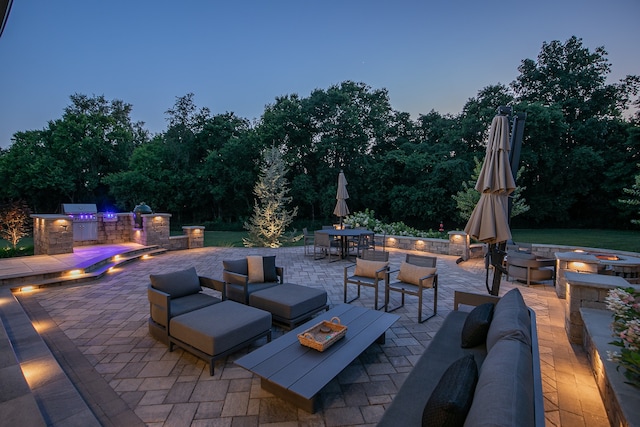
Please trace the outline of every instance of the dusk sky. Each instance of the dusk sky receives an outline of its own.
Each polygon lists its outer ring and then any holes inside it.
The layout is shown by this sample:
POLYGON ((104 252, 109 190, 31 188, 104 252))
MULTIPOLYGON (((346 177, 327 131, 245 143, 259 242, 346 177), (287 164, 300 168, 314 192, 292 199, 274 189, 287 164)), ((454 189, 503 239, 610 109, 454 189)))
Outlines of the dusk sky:
POLYGON ((251 120, 260 118, 266 104, 272 104, 278 96, 295 93, 305 98, 316 88, 324 89, 347 80, 366 83, 374 89, 387 88, 393 109, 410 113, 415 118, 432 110, 442 113, 460 113, 465 102, 486 86, 514 81, 523 58, 536 59, 543 43, 578 36, 591 51, 604 45, 613 70, 608 82, 615 82, 629 74, 640 75, 640 0, 546 0, 522 2, 463 0, 451 1, 408 0, 237 0, 233 1, 93 0, 14 0, 8 23, 0 39, 0 147, 9 147, 14 132, 45 129, 49 120, 61 118, 71 94, 104 95, 108 100, 119 99, 133 105, 132 120, 145 122, 145 128, 153 134, 166 130, 166 111, 173 106, 177 97, 193 92, 197 107, 208 107, 213 114, 229 112, 251 120))

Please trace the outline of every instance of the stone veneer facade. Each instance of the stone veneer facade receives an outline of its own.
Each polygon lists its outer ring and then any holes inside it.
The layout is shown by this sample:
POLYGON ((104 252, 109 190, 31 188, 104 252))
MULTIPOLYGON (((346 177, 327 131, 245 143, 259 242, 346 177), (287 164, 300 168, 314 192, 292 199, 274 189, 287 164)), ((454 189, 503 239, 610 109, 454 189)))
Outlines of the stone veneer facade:
POLYGON ((144 246, 157 246, 170 250, 178 250, 204 247, 204 226, 188 226, 182 227, 184 235, 178 236, 170 236, 170 222, 171 214, 162 213, 142 215, 143 225, 141 229, 135 228, 133 213, 120 213, 113 215, 98 213, 97 218, 97 240, 74 241, 73 234, 73 222, 68 216, 56 214, 37 214, 31 215, 34 221, 34 255, 51 255, 73 253, 74 246, 82 246, 134 242, 144 246))

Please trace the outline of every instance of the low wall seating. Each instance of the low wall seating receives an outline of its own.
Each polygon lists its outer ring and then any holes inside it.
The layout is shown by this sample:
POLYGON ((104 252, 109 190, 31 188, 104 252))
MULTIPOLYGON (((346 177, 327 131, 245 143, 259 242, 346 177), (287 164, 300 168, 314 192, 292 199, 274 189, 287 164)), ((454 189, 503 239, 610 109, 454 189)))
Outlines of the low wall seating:
POLYGON ((408 375, 397 394, 383 416, 378 426, 462 425, 469 426, 532 426, 541 427, 545 425, 541 376, 535 313, 526 306, 518 289, 513 289, 500 298, 488 295, 479 295, 460 292, 455 293, 454 310, 448 315, 426 350, 408 375), (458 311, 459 304, 477 306, 470 312, 458 311))
POLYGON ((156 339, 168 345, 169 337, 167 328, 171 318, 194 310, 221 302, 221 298, 206 294, 202 292, 202 287, 210 288, 222 293, 222 299, 224 299, 224 285, 221 281, 197 275, 194 267, 188 269, 164 274, 150 275, 150 283, 147 290, 148 298, 150 305, 150 316, 148 322, 150 334, 156 339))
POLYGON ((507 251, 507 264, 508 278, 514 278, 517 280, 522 281, 529 285, 533 282, 540 282, 553 279, 555 274, 555 259, 540 258, 533 254, 520 251, 507 251))

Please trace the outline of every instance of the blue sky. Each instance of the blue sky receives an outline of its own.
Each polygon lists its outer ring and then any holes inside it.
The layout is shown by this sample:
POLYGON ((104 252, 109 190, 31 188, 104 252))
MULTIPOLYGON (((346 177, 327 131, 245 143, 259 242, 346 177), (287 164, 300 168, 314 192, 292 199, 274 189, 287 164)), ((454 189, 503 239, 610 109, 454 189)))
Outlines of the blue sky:
POLYGON ((60 118, 71 94, 104 95, 108 100, 119 99, 133 105, 132 120, 145 122, 151 134, 166 130, 166 110, 173 106, 177 97, 193 92, 196 106, 210 108, 213 114, 231 111, 250 120, 259 118, 267 104, 272 104, 277 96, 296 93, 305 98, 316 88, 325 89, 346 80, 363 82, 374 88, 387 88, 394 109, 411 113, 414 118, 430 111, 458 114, 467 100, 488 85, 513 82, 522 59, 537 57, 543 42, 579 36, 590 50, 604 45, 613 68, 611 83, 629 74, 640 74, 640 0, 541 0, 536 2, 401 0, 237 0, 233 1, 203 0, 168 1, 160 0, 15 0, 4 32, 0 40, 0 147, 8 148, 13 132, 46 128, 48 121, 60 118))

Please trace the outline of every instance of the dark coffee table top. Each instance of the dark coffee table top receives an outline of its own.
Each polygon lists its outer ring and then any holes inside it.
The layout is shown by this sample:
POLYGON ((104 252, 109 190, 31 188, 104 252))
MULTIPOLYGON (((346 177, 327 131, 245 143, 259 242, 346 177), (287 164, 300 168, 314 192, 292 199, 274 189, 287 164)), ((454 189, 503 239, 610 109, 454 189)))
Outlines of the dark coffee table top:
POLYGON ((382 336, 393 323, 398 320, 399 316, 358 306, 344 304, 339 305, 269 343, 238 359, 235 363, 251 371, 266 380, 306 399, 311 399, 328 383, 375 341, 382 336), (335 316, 339 317, 342 324, 348 327, 346 335, 323 352, 301 345, 297 336, 323 320, 329 320, 335 316))

